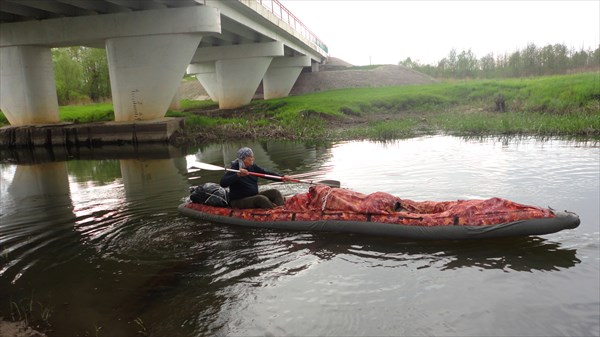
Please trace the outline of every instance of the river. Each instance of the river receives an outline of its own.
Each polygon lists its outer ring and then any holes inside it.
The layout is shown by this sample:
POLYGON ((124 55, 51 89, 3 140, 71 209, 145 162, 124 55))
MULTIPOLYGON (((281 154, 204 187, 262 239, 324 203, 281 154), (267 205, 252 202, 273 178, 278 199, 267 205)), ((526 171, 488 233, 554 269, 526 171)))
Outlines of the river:
MULTIPOLYGON (((123 150, 107 148, 65 153, 23 152, 0 164, 0 316, 6 319, 26 317, 48 331, 48 336, 232 336, 326 336, 600 336, 600 144, 596 141, 577 141, 558 138, 465 138, 437 135, 386 142, 352 141, 326 144, 267 142, 212 144, 191 149, 175 149, 165 146, 123 150), (440 241, 414 242, 388 238, 332 233, 306 233, 217 225, 183 217, 176 210, 191 186, 218 180, 222 173, 194 169, 197 161, 226 166, 240 146, 252 146, 258 165, 288 174, 303 174, 304 179, 340 180, 342 187, 365 193, 381 191, 417 201, 499 197, 522 203, 572 211, 581 217, 580 227, 545 236, 478 241, 440 241)), ((306 184, 270 184, 288 195, 307 190, 306 184)))

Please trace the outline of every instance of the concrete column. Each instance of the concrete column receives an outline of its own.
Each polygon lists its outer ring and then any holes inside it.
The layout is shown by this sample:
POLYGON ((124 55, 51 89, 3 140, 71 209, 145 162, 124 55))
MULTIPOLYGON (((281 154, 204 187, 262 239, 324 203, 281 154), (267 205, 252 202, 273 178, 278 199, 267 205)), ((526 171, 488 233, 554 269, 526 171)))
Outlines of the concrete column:
POLYGON ((32 124, 46 124, 59 122, 58 107, 51 52, 49 48, 36 46, 13 46, 0 48, 0 86, 0 108, 12 126, 32 124))
POLYGON ((262 79, 270 64, 272 57, 257 57, 253 58, 230 60, 220 60, 216 62, 216 72, 218 77, 219 109, 233 109, 250 103, 262 79))
POLYGON ((115 121, 129 121, 150 120, 164 117, 171 101, 178 89, 180 81, 202 38, 201 34, 165 34, 159 35, 114 38, 106 40, 106 45, 113 102, 115 113, 115 121))
POLYGON ((315 63, 317 62, 313 63, 312 64, 311 71, 314 72, 319 72, 319 63, 315 63))
POLYGON ((190 64, 187 69, 187 74, 196 74, 197 79, 203 87, 213 102, 218 102, 219 100, 217 86, 217 76, 216 71, 215 62, 207 62, 205 63, 200 63, 190 64))
POLYGON ((307 56, 302 56, 300 57, 282 57, 274 58, 269 67, 263 79, 264 99, 272 99, 276 98, 287 97, 301 72, 303 67, 307 67, 311 66, 311 59, 307 56))
POLYGON ((199 48, 193 58, 192 63, 188 68, 188 74, 195 74, 207 92, 213 100, 218 101, 220 109, 232 109, 248 104, 254 95, 273 58, 279 56, 283 56, 284 49, 282 42, 269 42, 267 43, 258 43, 217 47, 199 48))

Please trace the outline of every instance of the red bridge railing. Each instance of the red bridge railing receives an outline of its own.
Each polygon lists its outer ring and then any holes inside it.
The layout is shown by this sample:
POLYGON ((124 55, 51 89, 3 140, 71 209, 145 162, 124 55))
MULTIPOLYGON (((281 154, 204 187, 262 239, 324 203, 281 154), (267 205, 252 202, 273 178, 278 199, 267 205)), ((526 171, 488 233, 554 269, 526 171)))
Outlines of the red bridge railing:
POLYGON ((328 53, 328 47, 303 23, 299 19, 277 0, 257 0, 261 5, 282 20, 286 22, 298 32, 303 36, 313 43, 319 48, 326 54, 328 53))

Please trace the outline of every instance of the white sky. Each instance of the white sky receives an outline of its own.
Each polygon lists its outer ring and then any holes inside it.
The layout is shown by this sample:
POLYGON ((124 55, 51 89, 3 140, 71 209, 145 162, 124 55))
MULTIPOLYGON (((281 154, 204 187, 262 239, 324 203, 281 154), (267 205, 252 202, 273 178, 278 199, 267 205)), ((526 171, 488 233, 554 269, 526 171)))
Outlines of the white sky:
POLYGON ((328 46, 330 56, 340 58, 355 65, 382 64, 396 64, 408 57, 423 64, 432 64, 447 56, 453 47, 459 52, 471 49, 478 59, 489 53, 499 54, 510 53, 522 49, 532 42, 538 47, 559 43, 577 49, 598 49, 600 30, 600 0, 574 1, 570 0, 554 1, 508 1, 473 1, 423 1, 391 0, 385 1, 363 0, 279 0, 328 46))

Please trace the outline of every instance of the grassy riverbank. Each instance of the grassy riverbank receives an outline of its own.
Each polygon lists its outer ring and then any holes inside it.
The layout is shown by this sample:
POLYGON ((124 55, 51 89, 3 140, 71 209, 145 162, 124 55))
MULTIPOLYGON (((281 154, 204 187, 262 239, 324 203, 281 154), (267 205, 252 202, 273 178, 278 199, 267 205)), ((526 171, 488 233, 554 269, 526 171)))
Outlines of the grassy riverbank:
MULTIPOLYGON (((371 139, 382 140, 428 133, 444 132, 463 135, 529 134, 546 136, 561 135, 592 137, 600 137, 600 83, 599 72, 568 75, 518 79, 457 81, 433 84, 390 87, 342 89, 266 101, 258 100, 243 108, 231 110, 219 110, 217 104, 209 101, 182 101, 182 111, 168 111, 167 116, 186 117, 186 134, 180 142, 200 142, 227 139, 269 138, 286 139, 371 139), (504 101, 505 112, 497 111, 504 101)), ((112 106, 108 104, 97 105, 60 107, 60 120, 83 122, 113 119, 112 106)))
POLYGON ((232 138, 348 139, 371 139, 382 140, 428 133, 443 132, 464 135, 514 134, 551 135, 562 135, 592 137, 600 136, 600 81, 598 73, 584 73, 571 75, 518 79, 447 82, 435 84, 391 87, 342 89, 265 101, 256 101, 244 108, 230 111, 219 111, 215 105, 206 106, 206 102, 185 102, 186 111, 178 115, 186 117, 190 135, 194 140, 232 138), (498 112, 496 102, 504 100, 506 112, 498 112))

